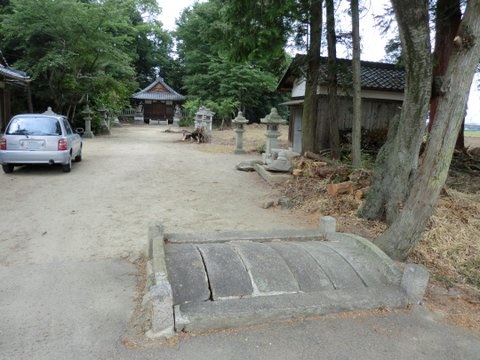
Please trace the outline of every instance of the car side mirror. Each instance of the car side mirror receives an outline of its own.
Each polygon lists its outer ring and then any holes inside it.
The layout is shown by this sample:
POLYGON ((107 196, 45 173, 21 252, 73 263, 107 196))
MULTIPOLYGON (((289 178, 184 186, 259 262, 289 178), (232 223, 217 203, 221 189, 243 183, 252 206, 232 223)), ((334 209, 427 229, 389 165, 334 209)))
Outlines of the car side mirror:
POLYGON ((82 128, 76 128, 75 130, 75 134, 76 133, 80 135, 83 135, 84 131, 84 129, 82 128))

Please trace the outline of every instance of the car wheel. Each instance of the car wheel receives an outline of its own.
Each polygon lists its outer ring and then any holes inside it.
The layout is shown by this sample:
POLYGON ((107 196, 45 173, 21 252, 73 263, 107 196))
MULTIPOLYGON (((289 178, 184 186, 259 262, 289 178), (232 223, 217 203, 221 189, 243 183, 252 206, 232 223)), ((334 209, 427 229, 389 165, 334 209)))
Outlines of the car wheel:
POLYGON ((70 172, 71 170, 72 164, 72 160, 70 156, 67 164, 63 164, 62 167, 62 171, 66 173, 70 172))
POLYGON ((2 167, 4 172, 7 173, 12 173, 14 169, 14 165, 10 164, 3 164, 2 167))
POLYGON ((80 162, 82 161, 82 157, 81 150, 80 152, 75 158, 75 162, 80 162))

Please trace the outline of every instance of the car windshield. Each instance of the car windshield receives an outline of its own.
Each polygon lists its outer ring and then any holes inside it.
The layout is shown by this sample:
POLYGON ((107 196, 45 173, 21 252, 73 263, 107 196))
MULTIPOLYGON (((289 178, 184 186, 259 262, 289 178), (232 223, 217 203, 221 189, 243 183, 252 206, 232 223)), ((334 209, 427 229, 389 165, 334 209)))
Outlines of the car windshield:
POLYGON ((61 135, 61 127, 59 122, 57 119, 49 117, 20 117, 13 119, 8 128, 5 134, 12 135, 50 135, 52 136, 61 135))

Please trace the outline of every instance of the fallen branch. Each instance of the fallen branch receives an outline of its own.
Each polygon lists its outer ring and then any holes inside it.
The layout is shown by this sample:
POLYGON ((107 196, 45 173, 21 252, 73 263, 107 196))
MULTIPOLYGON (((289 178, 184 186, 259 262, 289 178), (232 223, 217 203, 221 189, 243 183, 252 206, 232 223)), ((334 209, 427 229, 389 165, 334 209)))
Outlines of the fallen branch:
POLYGON ((337 162, 320 155, 314 153, 309 151, 307 151, 304 153, 304 157, 305 157, 312 160, 321 161, 331 165, 337 165, 337 162))

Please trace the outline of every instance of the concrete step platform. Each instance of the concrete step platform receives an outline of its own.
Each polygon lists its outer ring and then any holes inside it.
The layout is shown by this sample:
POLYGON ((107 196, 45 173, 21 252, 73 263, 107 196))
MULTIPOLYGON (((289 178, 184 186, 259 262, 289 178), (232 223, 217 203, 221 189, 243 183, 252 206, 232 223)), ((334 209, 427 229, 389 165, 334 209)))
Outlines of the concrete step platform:
POLYGON ((353 235, 317 230, 260 232, 238 232, 187 234, 164 234, 160 225, 150 241, 152 285, 149 298, 152 304, 152 335, 173 331, 192 331, 217 329, 256 324, 273 320, 279 320, 351 310, 405 306, 413 299, 423 295, 428 275, 424 269, 414 266, 406 277, 397 265, 380 250, 365 239, 353 235))

